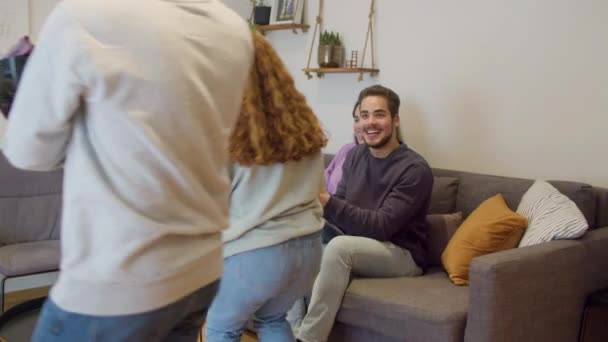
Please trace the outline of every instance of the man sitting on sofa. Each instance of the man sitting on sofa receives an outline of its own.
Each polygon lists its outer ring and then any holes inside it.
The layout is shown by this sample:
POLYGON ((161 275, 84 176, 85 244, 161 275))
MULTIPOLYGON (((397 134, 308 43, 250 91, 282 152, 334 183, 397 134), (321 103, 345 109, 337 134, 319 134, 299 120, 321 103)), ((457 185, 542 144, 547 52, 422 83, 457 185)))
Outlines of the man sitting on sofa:
POLYGON ((416 276, 422 274, 426 264, 426 216, 429 205, 433 179, 432 171, 424 158, 397 139, 400 120, 398 113, 400 100, 397 94, 386 87, 375 85, 365 89, 359 94, 360 118, 365 144, 356 146, 346 158, 343 169, 343 177, 338 186, 337 193, 331 197, 326 191, 319 196, 324 207, 324 217, 328 223, 340 229, 345 234, 333 238, 325 248, 320 271, 314 284, 308 311, 296 333, 298 340, 306 342, 318 342, 327 340, 351 276, 382 277, 416 276))

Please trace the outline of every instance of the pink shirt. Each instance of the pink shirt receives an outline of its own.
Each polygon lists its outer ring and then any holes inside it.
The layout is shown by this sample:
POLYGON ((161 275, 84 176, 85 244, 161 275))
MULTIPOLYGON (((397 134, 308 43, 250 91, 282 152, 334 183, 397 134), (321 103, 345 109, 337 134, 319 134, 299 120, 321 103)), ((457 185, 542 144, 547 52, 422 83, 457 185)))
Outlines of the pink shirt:
POLYGON ((327 190, 330 195, 334 195, 337 189, 338 184, 342 178, 343 169, 343 165, 346 157, 349 151, 357 145, 354 143, 348 143, 342 147, 334 157, 328 166, 325 170, 325 179, 327 190))

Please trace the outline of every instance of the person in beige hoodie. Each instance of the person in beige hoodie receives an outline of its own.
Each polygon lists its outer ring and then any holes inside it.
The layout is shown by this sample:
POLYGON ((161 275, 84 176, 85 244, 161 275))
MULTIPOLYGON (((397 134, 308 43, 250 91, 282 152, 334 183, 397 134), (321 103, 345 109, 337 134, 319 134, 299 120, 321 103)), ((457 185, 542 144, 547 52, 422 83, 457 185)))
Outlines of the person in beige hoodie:
POLYGON ((207 307, 216 292, 223 267, 221 232, 228 224, 230 181, 228 173, 228 140, 239 111, 243 91, 253 56, 251 34, 245 21, 217 0, 64 0, 57 5, 48 18, 24 72, 10 115, 4 149, 7 158, 16 167, 32 170, 48 170, 64 167, 64 176, 60 274, 43 309, 33 337, 33 341, 195 341, 207 307))

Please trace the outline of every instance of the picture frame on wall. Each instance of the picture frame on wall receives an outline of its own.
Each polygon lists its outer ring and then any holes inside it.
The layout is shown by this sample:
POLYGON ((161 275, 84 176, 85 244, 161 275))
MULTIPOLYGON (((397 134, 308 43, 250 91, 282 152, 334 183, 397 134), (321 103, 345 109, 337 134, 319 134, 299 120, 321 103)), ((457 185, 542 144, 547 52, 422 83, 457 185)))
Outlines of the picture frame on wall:
POLYGON ((302 20, 304 4, 305 0, 273 0, 273 3, 271 11, 271 24, 300 24, 302 20))

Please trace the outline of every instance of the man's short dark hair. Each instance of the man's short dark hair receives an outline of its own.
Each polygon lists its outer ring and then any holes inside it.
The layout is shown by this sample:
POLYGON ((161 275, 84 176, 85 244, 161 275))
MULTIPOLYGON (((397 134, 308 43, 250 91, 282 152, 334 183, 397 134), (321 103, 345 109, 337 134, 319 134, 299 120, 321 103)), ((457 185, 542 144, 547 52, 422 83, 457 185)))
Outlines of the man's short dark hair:
POLYGON ((398 114, 399 110, 400 103, 400 99, 398 95, 392 90, 388 88, 381 85, 374 85, 369 87, 362 90, 359 95, 357 103, 361 103, 364 98, 371 96, 378 96, 383 97, 386 99, 391 116, 393 117, 398 114))

